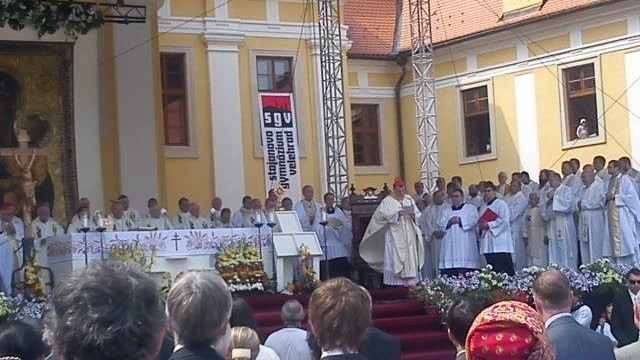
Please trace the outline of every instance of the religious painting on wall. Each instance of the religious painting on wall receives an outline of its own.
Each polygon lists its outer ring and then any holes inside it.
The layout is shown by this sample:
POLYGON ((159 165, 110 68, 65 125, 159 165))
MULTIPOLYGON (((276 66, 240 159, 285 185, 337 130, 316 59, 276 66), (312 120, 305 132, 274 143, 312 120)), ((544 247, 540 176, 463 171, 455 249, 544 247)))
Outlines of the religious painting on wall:
POLYGON ((35 201, 51 203, 54 217, 61 219, 68 219, 74 214, 72 207, 77 196, 73 115, 72 80, 73 44, 61 43, 26 42, 14 42, 0 41, 0 152, 0 200, 4 203, 11 203, 15 205, 16 215, 21 216, 23 206, 28 197, 24 189, 24 172, 21 168, 20 159, 16 154, 34 155, 30 169, 30 177, 35 186, 35 201), (28 150, 16 150, 22 147, 28 147, 28 150))

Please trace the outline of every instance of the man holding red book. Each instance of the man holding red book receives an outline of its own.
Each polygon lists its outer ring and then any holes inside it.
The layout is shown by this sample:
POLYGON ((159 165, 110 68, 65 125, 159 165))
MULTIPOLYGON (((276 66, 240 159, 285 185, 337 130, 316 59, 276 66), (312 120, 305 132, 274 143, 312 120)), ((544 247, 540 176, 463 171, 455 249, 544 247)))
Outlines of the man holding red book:
POLYGON ((510 275, 514 275, 514 269, 511 255, 514 250, 513 244, 511 236, 509 207, 505 201, 497 198, 497 187, 490 181, 484 182, 484 199, 485 203, 479 211, 480 217, 478 221, 478 228, 480 232, 480 251, 485 257, 488 264, 492 266, 494 271, 506 273, 510 275))

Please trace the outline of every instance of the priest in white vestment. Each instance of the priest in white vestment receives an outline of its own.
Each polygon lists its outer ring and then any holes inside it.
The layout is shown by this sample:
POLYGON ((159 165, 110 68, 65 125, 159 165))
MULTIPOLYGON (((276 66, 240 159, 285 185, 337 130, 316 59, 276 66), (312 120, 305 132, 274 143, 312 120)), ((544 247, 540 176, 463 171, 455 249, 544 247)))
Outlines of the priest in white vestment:
MULTIPOLYGON (((17 255, 16 251, 18 251, 19 245, 15 238, 15 235, 9 234, 14 231, 13 226, 9 225, 10 229, 4 226, 0 231, 0 288, 1 286, 0 292, 3 292, 8 295, 12 295, 11 282, 12 272, 18 267, 17 255)), ((7 225, 4 222, 3 225, 7 225)))
POLYGON ((170 221, 164 213, 163 215, 162 209, 159 204, 152 204, 149 208, 149 214, 138 222, 137 227, 140 228, 154 228, 159 231, 166 230, 172 230, 173 228, 170 221))
POLYGON ((421 275, 420 270, 424 263, 424 250, 421 232, 415 221, 421 216, 411 196, 407 195, 404 181, 398 179, 394 182, 392 193, 384 198, 376 210, 364 234, 360 247, 360 255, 374 269, 383 273, 383 281, 385 285, 404 286, 414 285, 420 281, 421 275))
POLYGON ((214 224, 215 228, 234 228, 233 224, 231 220, 231 210, 228 208, 223 208, 220 213, 220 217, 219 221, 214 224))
POLYGON ((514 270, 512 256, 514 249, 513 242, 511 236, 509 207, 507 203, 497 197, 497 187, 490 181, 484 182, 484 195, 485 203, 479 212, 480 217, 478 223, 478 228, 480 232, 480 253, 484 255, 486 260, 487 264, 491 265, 494 271, 514 275, 514 270))
POLYGON ((483 206, 484 202, 483 196, 479 192, 478 186, 475 184, 471 184, 468 189, 469 199, 467 203, 474 206, 478 211, 480 209, 479 208, 483 206))
POLYGON ((530 175, 527 171, 523 171, 521 172, 520 173, 520 179, 522 186, 521 190, 523 194, 524 194, 526 199, 528 199, 531 192, 536 192, 538 189, 539 185, 536 181, 531 180, 530 175))
POLYGON ((416 181, 414 184, 414 186, 415 194, 412 196, 415 202, 419 202, 417 201, 423 198, 423 197, 426 193, 424 186, 424 184, 420 181, 416 181))
POLYGON ((558 173, 552 173, 550 176, 550 187, 551 189, 547 195, 548 199, 547 203, 546 214, 548 221, 549 257, 550 264, 555 264, 573 269, 577 269, 578 261, 577 262, 578 250, 576 228, 574 221, 573 215, 576 204, 575 201, 575 192, 569 187, 563 184, 558 173))
POLYGON ((61 235, 65 233, 64 228, 50 216, 50 205, 46 202, 38 203, 37 212, 38 216, 31 222, 32 231, 32 235, 34 238, 34 248, 36 257, 36 261, 39 265, 47 267, 48 265, 47 248, 45 239, 49 237, 61 235))
POLYGON ((198 203, 192 202, 189 206, 189 217, 187 217, 185 221, 186 225, 185 229, 206 229, 210 228, 210 225, 208 219, 200 216, 200 207, 198 203))
POLYGON ((174 229, 186 229, 186 220, 189 216, 189 207, 190 203, 189 199, 183 197, 179 199, 178 204, 179 209, 177 213, 171 218, 171 223, 174 229))
POLYGON ((588 264, 594 262, 602 257, 603 249, 603 240, 609 235, 606 231, 606 196, 603 181, 595 175, 594 170, 589 169, 582 171, 582 181, 584 185, 578 207, 580 213, 578 238, 580 242, 580 247, 582 264, 588 264))
POLYGON ((594 157, 593 161, 593 165, 596 176, 602 180, 604 188, 605 194, 608 190, 608 187, 611 176, 608 171, 607 166, 606 159, 602 156, 599 155, 594 157))
POLYGON ((81 229, 86 227, 83 219, 86 217, 87 218, 86 223, 88 229, 92 230, 96 228, 96 226, 91 216, 89 216, 89 208, 84 205, 80 205, 77 211, 76 215, 73 216, 69 225, 67 229, 67 234, 81 233, 81 229))
POLYGON ((114 201, 111 206, 111 213, 108 217, 107 222, 112 224, 112 228, 110 231, 120 232, 124 232, 133 230, 136 228, 136 224, 128 215, 127 217, 125 213, 123 204, 119 201, 114 201))
POLYGON ((232 222, 235 228, 244 228, 253 227, 253 224, 255 215, 255 211, 253 207, 253 199, 249 196, 245 196, 242 200, 242 205, 240 209, 233 214, 232 218, 232 222))
POLYGON ((141 214, 138 210, 131 208, 130 207, 130 201, 127 195, 122 194, 118 197, 118 201, 122 204, 124 211, 124 216, 130 219, 133 224, 137 224, 142 218, 141 214))
POLYGON ((222 210, 222 199, 216 196, 211 201, 211 209, 209 209, 209 223, 212 227, 216 227, 216 223, 220 222, 220 213, 222 210))
POLYGON ((527 247, 527 266, 547 267, 549 264, 549 258, 547 232, 547 225, 542 215, 542 209, 540 205, 540 199, 538 193, 532 192, 529 196, 529 202, 526 212, 525 210, 523 233, 527 247))
POLYGON ((561 181, 563 185, 568 186, 573 192, 575 205, 579 199, 582 186, 581 179, 574 174, 574 170, 573 166, 570 161, 564 161, 562 164, 562 171, 563 177, 561 181))
POLYGON ((498 173, 498 180, 497 193, 502 197, 503 197, 508 193, 507 188, 507 183, 508 177, 506 172, 502 171, 498 173))
POLYGON ((352 254, 352 244, 353 234, 351 225, 346 216, 341 209, 335 206, 335 197, 331 192, 324 195, 325 205, 316 212, 313 226, 324 253, 323 261, 328 261, 328 266, 324 269, 328 269, 328 274, 324 274, 323 278, 326 279, 337 277, 350 277, 349 261, 352 254), (322 216, 323 209, 326 216, 326 224, 322 225, 323 221, 322 216))
POLYGON ((527 266, 527 261, 526 248, 523 236, 523 224, 524 214, 528 204, 528 200, 521 190, 521 182, 517 179, 512 179, 509 189, 510 189, 510 193, 504 197, 504 201, 508 204, 510 216, 510 224, 512 239, 514 246, 513 260, 515 269, 517 272, 527 266))
POLYGON ((425 263, 422 269, 422 277, 432 279, 439 275, 439 266, 441 251, 442 239, 444 236, 444 227, 438 227, 438 221, 449 205, 444 200, 444 194, 440 189, 433 193, 432 203, 425 208, 418 222, 423 233, 423 237, 424 241, 423 246, 425 250, 425 263))
POLYGON ((12 204, 4 204, 0 212, 0 216, 3 222, 12 224, 15 231, 15 238, 19 241, 23 239, 25 232, 23 220, 16 216, 15 215, 15 206, 12 204))
POLYGON ((609 235, 609 241, 604 241, 603 251, 603 255, 612 259, 614 262, 622 264, 633 265, 638 251, 638 229, 636 223, 640 214, 640 202, 635 182, 629 177, 619 172, 618 161, 613 160, 609 162, 608 168, 611 178, 607 195, 607 219, 609 235))
POLYGON ((297 213, 300 223, 302 227, 303 231, 314 231, 313 224, 315 220, 315 216, 319 209, 322 208, 322 204, 314 200, 314 188, 309 185, 305 185, 302 190, 303 199, 294 205, 293 210, 297 213))
POLYGON ((445 229, 445 234, 442 240, 439 268, 442 274, 452 276, 460 275, 481 267, 481 260, 478 248, 477 230, 476 228, 479 217, 477 208, 472 205, 464 203, 464 193, 459 189, 455 189, 451 195, 452 205, 447 207, 441 215, 438 221, 438 227, 445 229))

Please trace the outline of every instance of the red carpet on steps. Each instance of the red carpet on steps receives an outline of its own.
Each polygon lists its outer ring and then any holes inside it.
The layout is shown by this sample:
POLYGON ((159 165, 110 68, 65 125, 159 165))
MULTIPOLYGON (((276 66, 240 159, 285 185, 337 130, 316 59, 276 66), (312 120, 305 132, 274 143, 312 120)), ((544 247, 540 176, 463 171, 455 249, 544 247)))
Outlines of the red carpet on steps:
MULTIPOLYGON (((379 328, 398 337, 402 344, 402 360, 452 360, 455 356, 455 351, 448 338, 446 332, 439 321, 436 309, 430 309, 428 313, 419 301, 408 297, 408 288, 390 288, 370 291, 373 299, 373 306, 372 313, 374 325, 379 328)), ((256 317, 258 325, 258 333, 263 341, 271 333, 282 327, 280 312, 281 307, 288 299, 295 298, 307 308, 309 296, 265 295, 263 296, 253 296, 245 298, 251 307, 256 317)))

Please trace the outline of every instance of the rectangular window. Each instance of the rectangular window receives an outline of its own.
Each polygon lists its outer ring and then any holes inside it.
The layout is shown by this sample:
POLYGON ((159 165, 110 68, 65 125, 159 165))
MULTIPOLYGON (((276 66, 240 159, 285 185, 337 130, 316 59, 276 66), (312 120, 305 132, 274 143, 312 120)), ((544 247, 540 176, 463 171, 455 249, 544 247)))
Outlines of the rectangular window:
POLYGON ((261 92, 288 93, 293 93, 292 80, 292 69, 291 62, 292 58, 288 57, 257 57, 256 66, 257 64, 257 77, 258 91, 261 92))
POLYGON ((492 154, 491 123, 489 105, 488 86, 480 86, 461 91, 463 105, 464 151, 464 157, 470 157, 489 154, 492 154))
POLYGON ((379 105, 375 104, 351 104, 351 114, 353 138, 353 143, 354 161, 356 166, 381 166, 381 149, 379 129, 379 105))
POLYGON ((593 63, 586 63, 588 64, 564 68, 562 71, 564 86, 565 108, 565 132, 567 141, 575 141, 581 139, 595 138, 599 136, 598 115, 598 109, 596 93, 596 84, 595 67, 593 63))
POLYGON ((165 145, 170 146, 189 146, 188 112, 185 53, 174 53, 162 52, 161 58, 162 98, 163 113, 164 117, 165 145))

